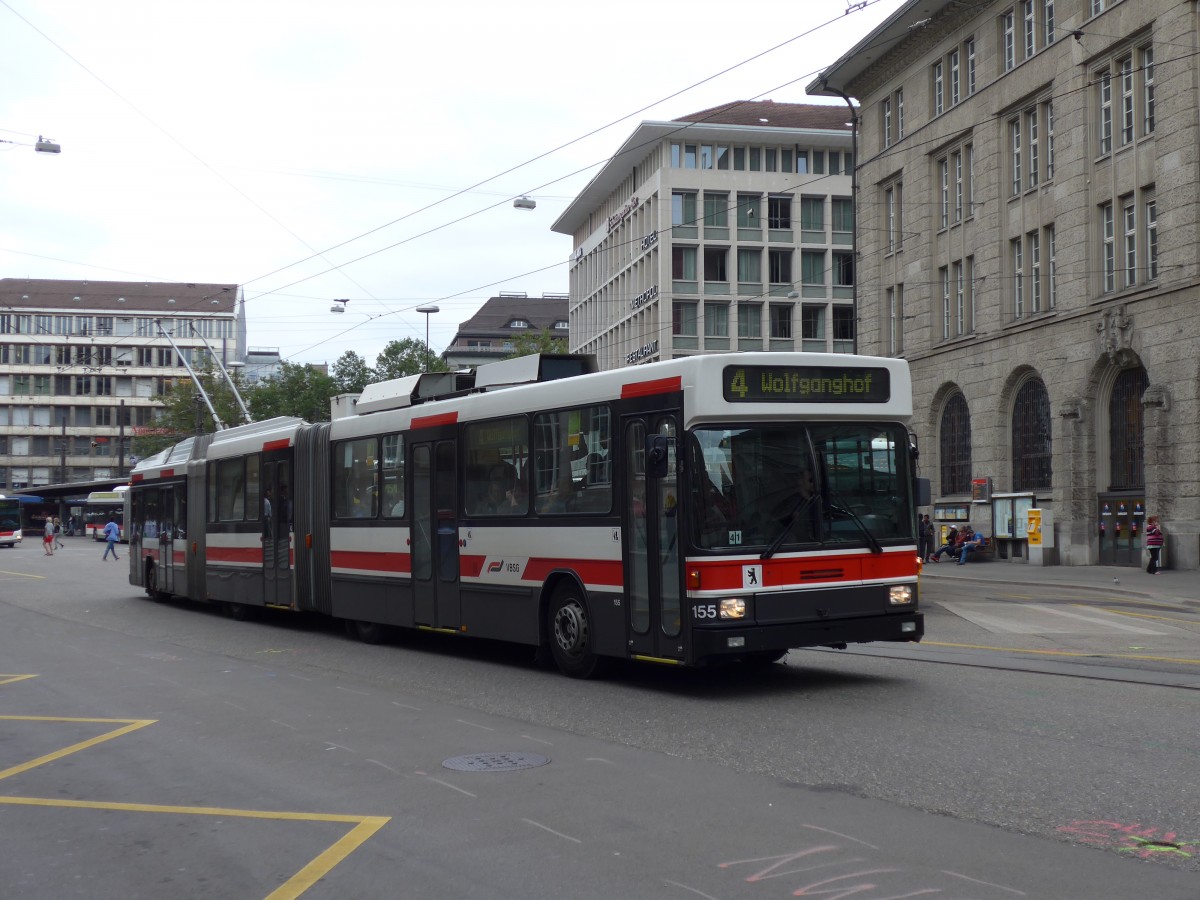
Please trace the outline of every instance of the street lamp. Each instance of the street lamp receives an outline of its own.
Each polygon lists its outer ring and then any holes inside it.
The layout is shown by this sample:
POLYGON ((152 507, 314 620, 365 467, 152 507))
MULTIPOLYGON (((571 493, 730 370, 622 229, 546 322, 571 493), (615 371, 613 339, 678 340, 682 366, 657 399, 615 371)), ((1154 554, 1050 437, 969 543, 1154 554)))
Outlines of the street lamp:
POLYGON ((426 334, 425 341, 427 350, 431 349, 429 341, 429 315, 440 312, 440 308, 436 305, 429 305, 416 308, 416 312, 424 314, 426 318, 426 334))

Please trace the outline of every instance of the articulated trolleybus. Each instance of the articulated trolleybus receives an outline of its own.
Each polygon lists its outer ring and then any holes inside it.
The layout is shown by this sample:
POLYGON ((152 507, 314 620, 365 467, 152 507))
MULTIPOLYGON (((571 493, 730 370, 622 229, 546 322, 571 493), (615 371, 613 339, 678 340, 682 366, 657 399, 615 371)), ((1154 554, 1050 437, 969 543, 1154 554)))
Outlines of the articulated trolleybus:
POLYGON ((590 357, 540 355, 502 361, 465 373, 420 375, 367 386, 351 415, 318 425, 282 417, 187 440, 137 464, 130 489, 131 581, 157 600, 176 596, 225 604, 237 618, 266 607, 340 617, 361 640, 379 641, 396 626, 528 644, 570 676, 589 677, 612 657, 687 666, 723 661, 774 662, 792 648, 922 639, 923 617, 918 610, 915 455, 905 423, 911 412, 911 380, 904 360, 820 354, 749 353, 699 356, 597 373, 590 357))

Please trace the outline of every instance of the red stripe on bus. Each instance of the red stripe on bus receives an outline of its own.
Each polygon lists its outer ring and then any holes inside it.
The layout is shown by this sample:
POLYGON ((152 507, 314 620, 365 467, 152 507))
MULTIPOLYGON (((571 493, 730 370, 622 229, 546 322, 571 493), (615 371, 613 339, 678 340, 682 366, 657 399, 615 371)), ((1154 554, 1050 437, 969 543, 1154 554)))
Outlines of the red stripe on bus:
POLYGON ((235 547, 215 547, 210 544, 207 548, 206 553, 209 562, 228 563, 252 563, 261 565, 263 561, 261 548, 251 547, 247 548, 235 547))
POLYGON ((447 413, 416 417, 412 419, 410 426, 412 430, 455 424, 458 420, 458 412, 447 413))
POLYGON ((411 557, 406 553, 387 552, 355 551, 343 550, 330 552, 330 565, 336 569, 347 569, 396 574, 411 574, 411 557))
POLYGON ((134 474, 132 477, 132 482, 136 483, 142 481, 145 475, 139 474, 134 474))
POLYGON ((621 393, 622 399, 641 397, 665 393, 679 392, 682 388, 681 376, 674 377, 634 383, 623 385, 621 393))
POLYGON ((268 451, 286 449, 290 446, 290 438, 282 438, 276 440, 264 442, 262 449, 264 451, 268 451))
POLYGON ((877 555, 808 557, 799 559, 777 559, 760 562, 756 559, 737 561, 690 560, 686 568, 699 571, 701 590, 743 590, 743 566, 762 565, 762 587, 804 586, 808 584, 914 578, 917 574, 915 549, 912 553, 898 553, 877 555))
POLYGON ((171 469, 165 469, 160 472, 160 477, 172 477, 176 474, 173 468, 171 469))
MULTIPOLYGON (((623 582, 623 569, 620 561, 589 560, 560 558, 535 558, 528 559, 519 577, 522 582, 531 581, 544 581, 552 571, 572 570, 588 585, 603 585, 620 587, 623 582)), ((464 578, 482 578, 487 581, 487 576, 484 572, 485 555, 460 555, 460 576, 464 578)))

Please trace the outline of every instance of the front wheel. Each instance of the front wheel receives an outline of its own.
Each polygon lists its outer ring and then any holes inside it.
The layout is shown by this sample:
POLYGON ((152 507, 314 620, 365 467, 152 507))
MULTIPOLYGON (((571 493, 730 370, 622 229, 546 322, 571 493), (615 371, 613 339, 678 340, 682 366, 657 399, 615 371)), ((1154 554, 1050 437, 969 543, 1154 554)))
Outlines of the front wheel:
POLYGON ((147 595, 156 602, 163 602, 169 598, 169 593, 158 588, 158 570, 157 566, 149 565, 147 567, 145 579, 145 587, 147 595))
POLYGON ((571 677, 586 679, 594 677, 601 673, 604 661, 594 652, 594 638, 586 604, 579 589, 572 585, 559 588, 552 599, 548 611, 548 632, 550 648, 556 665, 565 674, 571 677))

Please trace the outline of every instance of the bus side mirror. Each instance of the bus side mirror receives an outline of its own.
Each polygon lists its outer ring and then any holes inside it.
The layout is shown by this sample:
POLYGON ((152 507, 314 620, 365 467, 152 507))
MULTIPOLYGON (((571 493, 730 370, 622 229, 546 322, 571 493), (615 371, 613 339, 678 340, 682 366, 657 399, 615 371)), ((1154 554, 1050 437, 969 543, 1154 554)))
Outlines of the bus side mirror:
POLYGON ((917 478, 915 486, 916 494, 916 501, 915 505, 918 507, 930 506, 931 502, 931 483, 929 478, 917 478))
POLYGON ((664 478, 668 473, 669 448, 671 439, 663 435, 652 435, 647 438, 646 453, 646 476, 650 478, 664 478))

